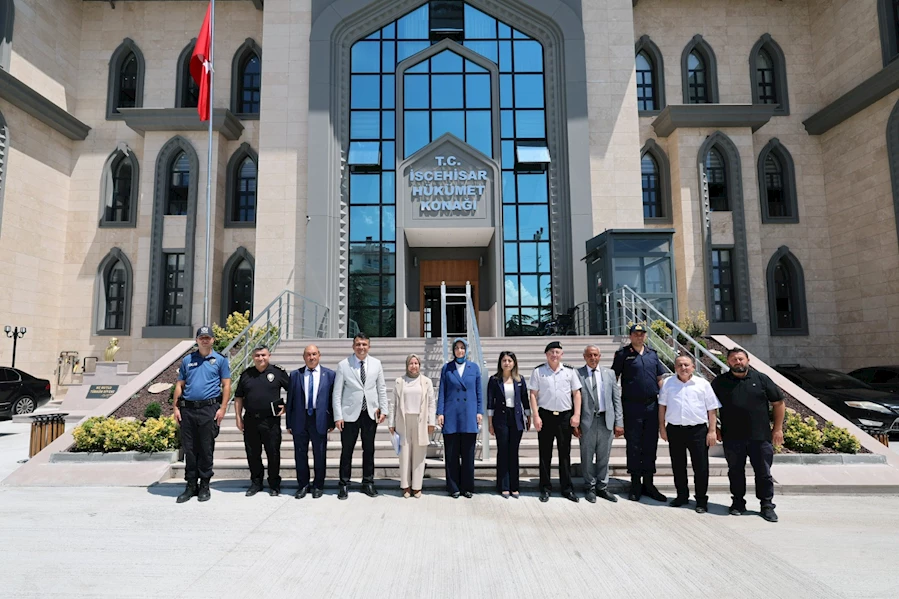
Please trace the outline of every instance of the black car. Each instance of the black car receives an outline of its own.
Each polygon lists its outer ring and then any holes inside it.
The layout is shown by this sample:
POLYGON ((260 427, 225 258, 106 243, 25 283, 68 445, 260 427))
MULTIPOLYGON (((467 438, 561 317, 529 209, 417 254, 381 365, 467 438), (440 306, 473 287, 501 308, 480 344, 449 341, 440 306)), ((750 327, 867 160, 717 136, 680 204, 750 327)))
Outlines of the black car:
POLYGON ((886 433, 899 434, 899 395, 877 390, 857 379, 836 370, 818 369, 793 365, 778 365, 774 368, 781 374, 829 407, 869 433, 886 433))
POLYGON ((0 367, 0 420, 11 419, 14 415, 31 413, 41 406, 49 402, 51 397, 49 380, 37 378, 19 369, 6 367, 0 367))
POLYGON ((860 380, 875 389, 895 393, 899 393, 899 366, 876 366, 872 367, 867 367, 855 370, 849 373, 849 375, 860 380))

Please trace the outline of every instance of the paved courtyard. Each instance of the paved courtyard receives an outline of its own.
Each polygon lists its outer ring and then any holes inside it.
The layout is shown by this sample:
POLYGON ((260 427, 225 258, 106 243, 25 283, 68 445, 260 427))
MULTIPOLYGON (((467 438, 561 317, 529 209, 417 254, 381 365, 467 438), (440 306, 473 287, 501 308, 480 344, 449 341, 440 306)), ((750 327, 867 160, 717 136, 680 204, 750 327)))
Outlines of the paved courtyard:
MULTIPOLYGON (((182 484, 165 484, 150 488, 0 488, 0 561, 4 566, 2 597, 467 597, 678 597, 759 598, 899 597, 899 496, 785 496, 777 499, 781 523, 769 524, 756 515, 733 517, 726 515, 727 496, 713 496, 709 515, 646 503, 571 503, 556 496, 545 506, 531 493, 517 500, 485 494, 457 501, 435 493, 419 500, 402 498, 391 490, 374 500, 354 492, 344 503, 330 489, 322 499, 258 496, 245 499, 243 484, 215 482, 210 503, 174 504, 182 484)), ((0 423, 0 477, 12 470, 24 434, 0 423)))

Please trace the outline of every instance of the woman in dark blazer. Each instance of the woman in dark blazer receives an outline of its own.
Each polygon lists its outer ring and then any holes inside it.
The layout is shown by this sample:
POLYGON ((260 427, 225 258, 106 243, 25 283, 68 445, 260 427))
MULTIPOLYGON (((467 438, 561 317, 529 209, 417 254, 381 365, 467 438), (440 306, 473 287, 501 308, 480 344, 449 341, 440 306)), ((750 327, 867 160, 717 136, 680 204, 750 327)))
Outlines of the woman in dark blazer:
POLYGON ((497 487, 504 497, 519 497, 519 446, 524 431, 530 428, 530 415, 528 393, 526 381, 519 375, 517 359, 512 351, 502 351, 498 360, 497 373, 489 379, 487 389, 487 412, 490 419, 489 432, 497 438, 497 487))
POLYGON ((478 365, 466 359, 468 347, 464 339, 458 338, 453 341, 454 360, 445 365, 441 371, 437 407, 437 421, 443 432, 447 490, 450 496, 457 499, 461 494, 468 498, 472 498, 474 487, 474 463, 477 434, 483 418, 483 399, 481 385, 481 373, 478 365))

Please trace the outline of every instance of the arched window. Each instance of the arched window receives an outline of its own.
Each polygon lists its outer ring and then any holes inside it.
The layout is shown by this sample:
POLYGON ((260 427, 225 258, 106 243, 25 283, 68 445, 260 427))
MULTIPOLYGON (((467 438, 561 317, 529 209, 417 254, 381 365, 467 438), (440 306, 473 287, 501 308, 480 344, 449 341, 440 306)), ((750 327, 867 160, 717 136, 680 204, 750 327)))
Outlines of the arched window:
POLYGON ((767 277, 770 331, 770 335, 808 335, 808 328, 803 269, 797 258, 792 254, 787 246, 781 246, 770 260, 767 269, 767 277))
POLYGON ((14 0, 0 0, 0 70, 9 70, 14 29, 15 11, 15 5, 14 0))
POLYGON ((685 104, 718 103, 717 64, 715 55, 710 45, 705 41, 701 35, 696 35, 687 45, 683 51, 681 64, 683 93, 683 100, 685 104))
POLYGON ((260 111, 261 95, 261 49, 253 40, 248 38, 235 53, 232 63, 232 112, 243 118, 257 118, 260 111))
POLYGON ((222 303, 222 323, 226 320, 228 315, 234 312, 242 313, 249 311, 252 319, 254 276, 255 265, 253 256, 243 247, 239 247, 229 259, 224 268, 222 303))
POLYGON ((759 39, 751 50, 749 59, 751 84, 754 104, 766 104, 774 106, 774 114, 781 115, 789 114, 785 56, 782 50, 769 34, 765 34, 759 39))
POLYGON ((188 193, 190 185, 191 173, 187 156, 184 152, 180 152, 173 158, 169 172, 165 215, 187 215, 188 193))
POLYGON ((139 176, 139 168, 137 159, 132 150, 125 143, 120 143, 120 147, 110 155, 104 166, 101 184, 101 204, 100 227, 134 227, 136 222, 139 176))
POLYGON ((225 225, 229 227, 254 227, 256 220, 257 185, 257 172, 258 156, 247 143, 243 143, 230 159, 227 168, 228 177, 226 201, 226 216, 225 225))
POLYGON ((648 222, 671 222, 670 171, 667 157, 661 147, 651 138, 641 150, 641 164, 644 220, 648 222))
POLYGON ((882 52, 883 66, 886 66, 899 56, 899 1, 895 0, 877 0, 878 6, 878 14, 880 30, 880 36, 882 52))
POLYGON ((726 163, 721 153, 717 148, 713 147, 706 156, 705 163, 705 170, 708 182, 709 204, 711 211, 726 211, 730 210, 730 205, 728 197, 728 176, 726 163))
POLYGON ((647 35, 643 35, 635 45, 638 106, 639 113, 656 113, 665 107, 664 80, 664 68, 662 55, 658 48, 647 35))
POLYGON ((798 204, 793 161, 790 154, 777 138, 773 138, 760 152, 758 162, 758 173, 761 213, 762 223, 799 223, 798 212, 798 204))
POLYGON ((97 304, 95 324, 95 330, 98 335, 130 335, 130 324, 131 302, 133 283, 133 273, 130 261, 121 249, 113 248, 101 262, 98 267, 97 284, 97 304))
POLYGON ((143 55, 133 40, 126 38, 114 52, 109 63, 109 76, 107 106, 107 119, 114 118, 119 118, 119 108, 137 108, 142 107, 145 66, 143 55))
POLYGON ((176 100, 175 107, 186 108, 197 108, 199 99, 199 87, 191 76, 189 67, 192 54, 196 44, 196 37, 185 46, 178 58, 176 81, 176 100))
POLYGON ((9 130, 2 113, 0 113, 0 224, 2 224, 3 205, 5 184, 8 171, 9 147, 9 130))

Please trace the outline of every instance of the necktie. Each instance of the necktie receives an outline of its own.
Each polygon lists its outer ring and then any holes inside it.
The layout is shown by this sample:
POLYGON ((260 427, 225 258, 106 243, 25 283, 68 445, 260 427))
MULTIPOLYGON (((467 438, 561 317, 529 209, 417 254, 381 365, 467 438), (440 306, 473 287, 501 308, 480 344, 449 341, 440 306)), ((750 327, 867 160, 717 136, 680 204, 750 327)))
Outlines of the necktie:
POLYGON ((594 412, 597 413, 599 412, 599 399, 597 391, 596 378, 596 371, 591 369, 591 387, 593 394, 596 399, 596 404, 594 412))
POLYGON ((365 366, 364 361, 360 361, 360 376, 363 386, 363 392, 362 411, 367 413, 367 401, 365 395, 364 386, 365 388, 366 379, 365 366))
POLYGON ((313 414, 314 399, 313 392, 313 376, 314 370, 308 370, 308 382, 306 395, 307 399, 307 414, 312 417, 313 414))

